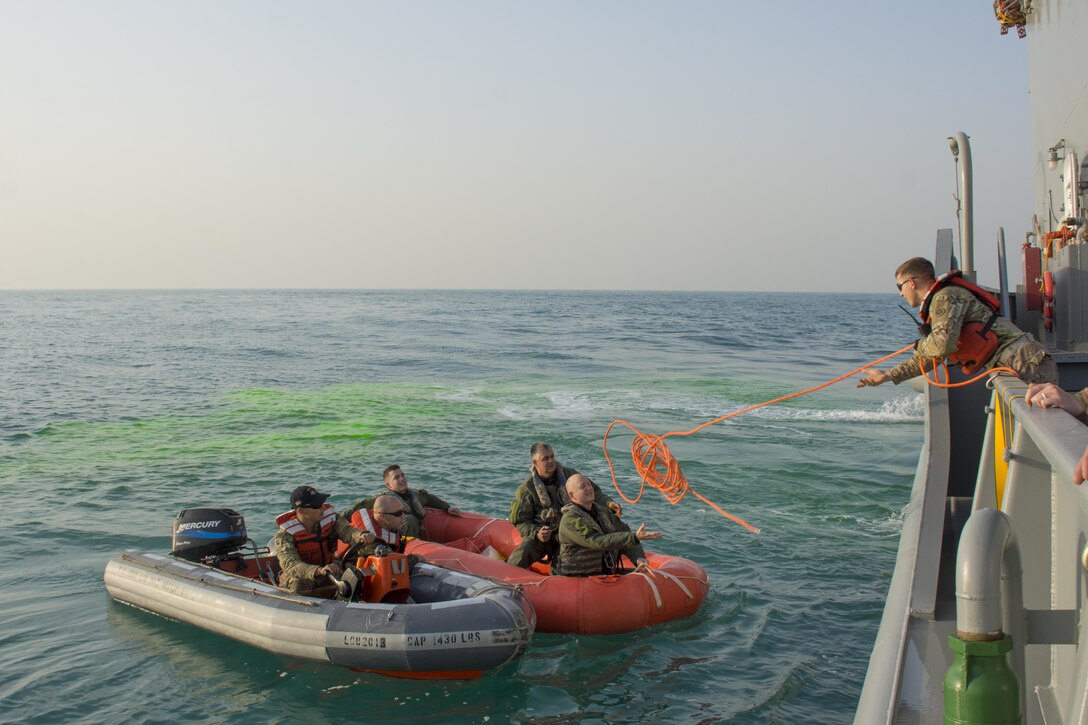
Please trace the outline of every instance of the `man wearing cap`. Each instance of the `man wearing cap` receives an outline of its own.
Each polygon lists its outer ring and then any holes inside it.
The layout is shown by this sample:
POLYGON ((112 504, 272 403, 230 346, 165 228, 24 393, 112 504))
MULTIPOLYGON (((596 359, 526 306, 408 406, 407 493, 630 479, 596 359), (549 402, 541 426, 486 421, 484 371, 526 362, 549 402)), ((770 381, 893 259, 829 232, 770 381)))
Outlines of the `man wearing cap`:
POLYGON ((339 576, 343 568, 335 559, 337 543, 342 542, 349 545, 357 543, 371 544, 376 540, 373 533, 352 526, 327 503, 328 494, 320 493, 310 486, 300 486, 293 491, 290 498, 292 509, 276 518, 279 529, 274 538, 273 547, 280 564, 279 586, 302 595, 312 592, 318 584, 318 579, 326 575, 339 576))
MULTIPOLYGON (((427 506, 457 516, 461 514, 460 510, 424 489, 409 489, 407 476, 398 464, 387 466, 383 473, 385 488, 379 495, 389 495, 398 499, 404 512, 399 531, 404 536, 426 539, 426 531, 424 521, 427 506)), ((358 502, 343 515, 350 519, 357 510, 372 508, 375 498, 371 497, 358 502)))

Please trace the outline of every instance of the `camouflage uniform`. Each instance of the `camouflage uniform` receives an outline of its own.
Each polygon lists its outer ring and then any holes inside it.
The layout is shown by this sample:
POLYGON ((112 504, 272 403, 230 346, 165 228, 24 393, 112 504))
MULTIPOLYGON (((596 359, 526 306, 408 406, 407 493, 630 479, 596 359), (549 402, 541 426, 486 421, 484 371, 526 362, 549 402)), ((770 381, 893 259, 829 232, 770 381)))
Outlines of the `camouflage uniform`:
MULTIPOLYGON (((313 591, 316 585, 317 572, 322 566, 306 563, 300 558, 294 536, 280 528, 273 539, 273 550, 280 563, 279 586, 297 593, 305 594, 313 591)), ((334 525, 334 535, 340 541, 350 544, 361 542, 366 532, 351 526, 343 516, 338 515, 334 525)))
POLYGON ((1088 423, 1088 388, 1085 388, 1078 393, 1074 394, 1075 399, 1080 403, 1085 411, 1079 418, 1082 422, 1088 423))
POLYGON ((362 508, 372 509, 374 501, 378 495, 388 494, 400 498, 405 513, 400 529, 401 535, 426 539, 426 531, 424 522, 425 512, 425 506, 443 511, 448 511, 450 507, 448 503, 436 496, 430 494, 424 489, 408 489, 408 493, 403 495, 390 489, 385 488, 375 496, 358 501, 345 513, 345 517, 350 519, 354 512, 362 508))
MULTIPOLYGON (((926 361, 926 375, 932 377, 931 358, 943 358, 956 351, 962 326, 970 321, 986 325, 993 312, 965 288, 949 285, 940 289, 934 294, 929 308, 931 333, 915 345, 915 355, 887 371, 895 385, 921 374, 921 360, 926 361)), ((1043 345, 999 315, 990 329, 998 336, 999 346, 994 355, 984 364, 983 368, 1008 367, 1016 371, 1023 380, 1030 383, 1057 382, 1057 366, 1043 345)))
POLYGON ((566 576, 590 576, 615 573, 620 563, 620 554, 624 555, 634 563, 647 556, 635 533, 606 507, 594 502, 591 512, 574 503, 565 505, 559 526, 558 535, 562 573, 566 576))
MULTIPOLYGON (((508 520, 518 529, 523 539, 522 543, 508 556, 508 563, 524 568, 547 557, 550 561, 552 574, 560 574, 559 543, 556 535, 562 507, 571 502, 565 490, 565 480, 580 472, 557 464, 557 470, 550 480, 541 480, 552 505, 545 509, 535 488, 532 470, 516 491, 508 520), (552 538, 545 544, 536 538, 537 534, 546 523, 553 529, 552 538)), ((596 484, 592 484, 596 501, 606 507, 613 501, 602 492, 596 484)))

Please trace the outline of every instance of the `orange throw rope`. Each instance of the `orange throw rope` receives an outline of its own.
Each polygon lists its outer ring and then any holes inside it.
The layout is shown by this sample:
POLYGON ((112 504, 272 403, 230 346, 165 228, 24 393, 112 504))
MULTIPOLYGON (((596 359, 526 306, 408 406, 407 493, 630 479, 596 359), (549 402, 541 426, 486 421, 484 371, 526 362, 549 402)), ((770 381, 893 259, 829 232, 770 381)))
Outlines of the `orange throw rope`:
MULTIPOLYGON (((692 489, 688 480, 684 475, 665 442, 668 437, 680 437, 692 435, 707 427, 766 406, 792 399, 827 387, 898 355, 913 349, 914 343, 820 385, 744 408, 707 422, 685 432, 671 432, 658 436, 644 434, 629 422, 619 419, 613 421, 606 430, 603 443, 604 454, 617 492, 623 500, 630 504, 635 504, 641 499, 647 484, 659 490, 671 504, 676 505, 686 494, 690 493, 728 519, 756 534, 760 534, 760 529, 733 515, 692 489), (625 426, 634 433, 631 445, 631 455, 634 466, 641 479, 639 492, 634 499, 628 498, 619 486, 611 457, 608 452, 608 436, 617 424, 625 426)), ((952 384, 943 384, 925 377, 929 382, 940 387, 955 387, 971 383, 992 372, 1009 370, 1005 368, 994 368, 964 383, 952 384)))
POLYGON ((929 384, 939 388, 948 389, 962 387, 972 384, 987 376, 998 373, 1008 373, 1014 376, 1019 376, 1019 372, 1007 367, 995 367, 984 371, 973 377, 958 383, 949 383, 949 374, 947 364, 940 360, 940 358, 932 358, 931 361, 933 366, 931 370, 933 376, 932 380, 926 373, 926 369, 924 361, 920 361, 921 374, 929 384), (944 383, 939 382, 937 373, 938 367, 938 363, 944 371, 944 383))

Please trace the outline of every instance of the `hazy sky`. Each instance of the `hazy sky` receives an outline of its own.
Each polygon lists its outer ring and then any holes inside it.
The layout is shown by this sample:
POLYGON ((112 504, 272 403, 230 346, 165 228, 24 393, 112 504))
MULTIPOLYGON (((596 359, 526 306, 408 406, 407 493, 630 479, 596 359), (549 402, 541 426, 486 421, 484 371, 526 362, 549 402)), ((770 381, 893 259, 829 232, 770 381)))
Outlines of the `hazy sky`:
POLYGON ((945 138, 962 129, 972 137, 975 178, 976 261, 983 282, 995 283, 994 239, 1004 225, 1013 265, 1032 212, 1025 40, 999 35, 990 0, 913 2, 567 1, 304 2, 219 0, 0 0, 0 288, 319 287, 893 291, 892 271, 906 257, 933 252, 936 228, 955 226, 955 166, 945 138))

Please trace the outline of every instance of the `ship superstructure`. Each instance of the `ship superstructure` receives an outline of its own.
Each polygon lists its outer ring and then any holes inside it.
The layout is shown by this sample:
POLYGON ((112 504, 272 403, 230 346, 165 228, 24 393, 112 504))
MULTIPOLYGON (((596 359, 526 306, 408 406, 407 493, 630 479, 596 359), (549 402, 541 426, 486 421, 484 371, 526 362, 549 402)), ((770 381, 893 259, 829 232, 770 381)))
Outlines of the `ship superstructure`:
MULTIPOLYGON (((1082 625, 1088 616, 1088 485, 1074 486, 1071 472, 1088 445, 1088 427, 1065 412, 1029 407, 1024 399, 1026 384, 1012 376, 998 376, 989 384, 947 389, 926 384, 926 428, 910 502, 907 506, 896 565, 855 720, 856 724, 957 722, 1088 723, 1088 633, 1082 625), (977 705, 944 695, 983 682, 977 705)), ((994 12, 1006 27, 1022 29, 1028 52, 1032 147, 1035 166, 1033 214, 1021 239, 1010 239, 1009 265, 1002 264, 1001 292, 1012 320, 1046 344, 1059 364, 1061 386, 1072 392, 1088 386, 1088 138, 1088 3, 1083 0, 998 0, 994 12), (1021 277, 1013 288, 1006 282, 1007 275, 1021 277)), ((970 198, 970 148, 966 134, 949 138, 965 185, 958 259, 953 248, 953 230, 939 230, 935 265, 939 273, 957 265, 970 275, 974 251, 970 198)), ((952 381, 965 378, 954 370, 952 381)))

